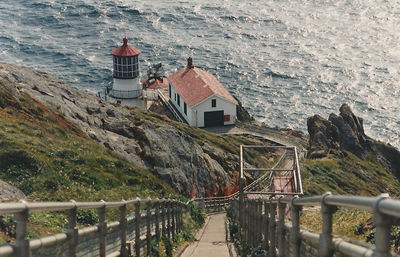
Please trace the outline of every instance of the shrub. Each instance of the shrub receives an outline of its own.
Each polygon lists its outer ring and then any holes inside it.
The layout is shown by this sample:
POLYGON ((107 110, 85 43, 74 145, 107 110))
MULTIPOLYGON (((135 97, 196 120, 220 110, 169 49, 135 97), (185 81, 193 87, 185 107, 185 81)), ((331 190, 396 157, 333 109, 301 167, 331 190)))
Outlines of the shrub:
POLYGON ((88 210, 82 209, 84 210, 78 210, 77 215, 77 222, 79 222, 81 224, 89 225, 93 225, 99 222, 99 218, 97 213, 93 210, 88 210))
POLYGON ((162 240, 163 244, 165 248, 165 252, 166 256, 170 257, 174 256, 171 254, 173 254, 172 252, 173 248, 171 240, 168 237, 164 236, 163 235, 162 240))
POLYGON ((151 245, 151 256, 154 257, 160 257, 160 247, 159 243, 158 243, 156 238, 154 238, 153 240, 152 238, 151 245))
POLYGON ((199 225, 203 225, 205 221, 205 218, 204 209, 198 205, 193 203, 190 203, 189 205, 189 209, 190 215, 195 222, 199 225))

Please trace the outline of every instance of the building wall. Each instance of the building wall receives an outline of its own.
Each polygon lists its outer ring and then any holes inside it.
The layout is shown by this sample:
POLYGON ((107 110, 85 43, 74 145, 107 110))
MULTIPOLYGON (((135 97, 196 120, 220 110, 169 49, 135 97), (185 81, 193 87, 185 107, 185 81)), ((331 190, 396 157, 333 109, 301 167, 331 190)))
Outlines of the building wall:
POLYGON ((116 90, 126 91, 137 90, 141 90, 142 88, 142 86, 139 78, 131 79, 120 79, 114 78, 113 81, 113 89, 116 90))
POLYGON ((184 105, 185 103, 181 96, 180 99, 180 107, 178 104, 178 95, 179 95, 171 84, 168 84, 172 86, 168 88, 172 89, 171 90, 171 94, 169 94, 170 98, 171 101, 178 111, 179 111, 189 124, 195 126, 194 122, 193 121, 192 111, 190 107, 187 104, 187 114, 184 113, 184 105))
POLYGON ((120 79, 114 78, 113 81, 113 86, 112 91, 111 93, 113 97, 127 99, 134 98, 138 98, 142 93, 142 86, 140 82, 139 78, 131 79, 120 79))
POLYGON ((230 115, 230 120, 224 122, 224 125, 230 125, 235 124, 236 115, 236 106, 235 104, 217 96, 213 95, 205 100, 199 104, 193 107, 193 113, 195 114, 197 110, 197 127, 204 127, 204 112, 219 111, 224 111, 224 115, 230 115), (216 99, 216 107, 212 107, 212 99, 216 99))
POLYGON ((198 127, 204 127, 204 112, 215 111, 219 111, 223 110, 225 115, 230 115, 230 120, 225 122, 224 121, 224 125, 230 125, 235 124, 236 115, 236 105, 226 100, 214 95, 208 98, 199 104, 192 108, 187 105, 187 114, 184 113, 184 100, 180 96, 180 105, 178 105, 178 94, 171 84, 171 95, 170 99, 176 108, 182 115, 190 125, 198 127), (216 107, 212 107, 211 102, 212 104, 212 99, 216 99, 216 107))

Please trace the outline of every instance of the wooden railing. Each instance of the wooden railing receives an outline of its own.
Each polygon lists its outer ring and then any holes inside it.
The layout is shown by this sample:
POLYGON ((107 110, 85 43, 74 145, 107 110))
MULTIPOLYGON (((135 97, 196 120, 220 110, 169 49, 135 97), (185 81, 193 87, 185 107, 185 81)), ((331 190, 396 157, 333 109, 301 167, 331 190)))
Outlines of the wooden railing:
POLYGON ((234 218, 239 224, 239 233, 242 240, 252 247, 262 246, 268 253, 268 257, 283 256, 312 256, 329 257, 334 256, 371 257, 380 257, 399 256, 391 252, 390 239, 391 227, 396 224, 396 220, 400 218, 400 201, 391 199, 385 193, 377 197, 347 196, 334 195, 327 193, 321 196, 296 198, 262 199, 244 199, 243 208, 239 208, 239 200, 232 201, 231 206, 234 218), (353 240, 349 241, 332 235, 332 216, 339 207, 359 209, 372 211, 374 224, 376 228, 375 237, 375 246, 353 240), (303 229, 300 225, 300 213, 304 206, 317 206, 321 207, 322 223, 322 232, 318 233, 303 229), (291 216, 290 222, 284 217, 291 216), (290 215, 286 215, 290 207, 290 215))
POLYGON ((29 202, 21 201, 17 203, 0 203, 0 214, 14 214, 16 222, 16 233, 15 242, 0 246, 0 256, 15 256, 19 257, 38 256, 58 256, 55 252, 61 252, 63 256, 87 256, 88 251, 92 252, 91 256, 148 256, 151 252, 151 241, 154 237, 158 243, 163 236, 172 238, 183 229, 182 213, 188 204, 175 200, 141 199, 117 202, 77 202, 73 201, 67 202, 29 202), (30 212, 51 212, 49 211, 65 212, 68 216, 68 231, 36 239, 28 239, 28 221, 30 212), (83 209, 96 209, 99 217, 99 223, 93 226, 77 229, 77 211, 83 209), (119 221, 106 222, 106 211, 112 208, 119 208, 119 221), (128 215, 127 210, 133 208, 133 212, 128 215))
POLYGON ((166 97, 161 90, 157 89, 158 95, 158 97, 161 101, 171 112, 177 120, 183 123, 187 123, 186 121, 182 116, 176 109, 170 101, 169 98, 166 97))

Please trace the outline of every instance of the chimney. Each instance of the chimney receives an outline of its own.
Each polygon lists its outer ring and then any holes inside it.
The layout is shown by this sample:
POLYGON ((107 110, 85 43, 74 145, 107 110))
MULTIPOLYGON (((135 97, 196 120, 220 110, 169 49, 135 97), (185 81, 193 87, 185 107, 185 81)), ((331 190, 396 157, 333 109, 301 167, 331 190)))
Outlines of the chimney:
POLYGON ((125 36, 123 39, 123 46, 127 46, 128 40, 125 36))
POLYGON ((187 68, 190 69, 194 68, 193 61, 192 63, 192 59, 190 56, 187 60, 187 68))

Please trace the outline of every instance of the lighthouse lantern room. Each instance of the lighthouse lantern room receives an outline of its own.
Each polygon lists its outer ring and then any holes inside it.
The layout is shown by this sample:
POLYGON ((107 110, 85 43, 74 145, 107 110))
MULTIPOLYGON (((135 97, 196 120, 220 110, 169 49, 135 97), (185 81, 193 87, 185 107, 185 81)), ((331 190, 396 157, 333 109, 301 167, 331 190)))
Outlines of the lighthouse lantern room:
POLYGON ((127 99, 137 98, 141 95, 142 91, 142 86, 140 82, 139 55, 141 51, 133 47, 128 45, 128 39, 125 37, 123 40, 123 45, 115 49, 111 52, 113 56, 113 85, 111 93, 112 97, 116 98, 127 99))

